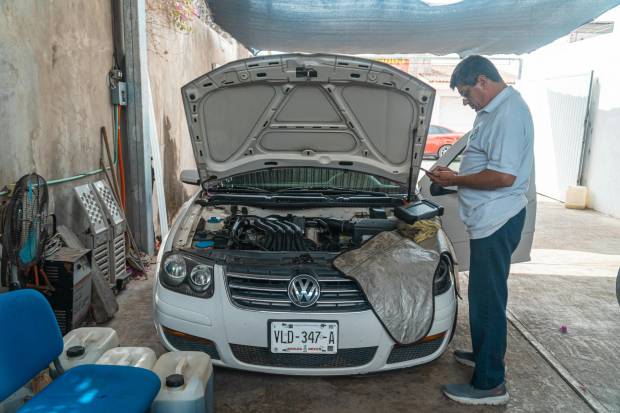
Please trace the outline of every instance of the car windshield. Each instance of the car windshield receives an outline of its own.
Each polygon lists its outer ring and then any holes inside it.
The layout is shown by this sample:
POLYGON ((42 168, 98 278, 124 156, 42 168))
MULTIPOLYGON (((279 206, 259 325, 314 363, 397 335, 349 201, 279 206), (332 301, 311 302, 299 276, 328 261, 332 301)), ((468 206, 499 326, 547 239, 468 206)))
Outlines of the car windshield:
POLYGON ((255 171, 223 179, 215 185, 210 187, 211 191, 228 190, 255 192, 286 192, 321 191, 355 193, 361 194, 375 192, 390 195, 404 195, 408 192, 405 186, 382 177, 354 171, 331 168, 301 167, 287 167, 283 168, 273 168, 255 171))

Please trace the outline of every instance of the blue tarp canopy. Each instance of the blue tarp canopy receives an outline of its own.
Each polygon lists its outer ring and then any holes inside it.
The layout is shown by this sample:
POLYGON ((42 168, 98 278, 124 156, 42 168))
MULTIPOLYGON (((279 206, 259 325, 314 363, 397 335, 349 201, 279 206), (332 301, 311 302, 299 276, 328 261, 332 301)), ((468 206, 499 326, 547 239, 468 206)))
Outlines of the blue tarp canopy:
POLYGON ((440 55, 455 53, 460 55, 477 54, 518 54, 530 52, 566 34, 597 17, 614 6, 620 4, 620 0, 377 0, 207 0, 215 22, 247 47, 257 50, 295 51, 306 52, 329 52, 350 54, 373 53, 431 53, 440 55))

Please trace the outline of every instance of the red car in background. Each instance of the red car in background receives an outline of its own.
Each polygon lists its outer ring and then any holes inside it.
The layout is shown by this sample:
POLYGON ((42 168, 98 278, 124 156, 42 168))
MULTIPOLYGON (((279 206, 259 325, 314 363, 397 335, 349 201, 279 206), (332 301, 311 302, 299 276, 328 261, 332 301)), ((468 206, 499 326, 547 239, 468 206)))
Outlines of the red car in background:
POLYGON ((457 132, 445 127, 436 125, 430 125, 424 152, 424 157, 439 158, 459 139, 463 136, 463 133, 457 132))

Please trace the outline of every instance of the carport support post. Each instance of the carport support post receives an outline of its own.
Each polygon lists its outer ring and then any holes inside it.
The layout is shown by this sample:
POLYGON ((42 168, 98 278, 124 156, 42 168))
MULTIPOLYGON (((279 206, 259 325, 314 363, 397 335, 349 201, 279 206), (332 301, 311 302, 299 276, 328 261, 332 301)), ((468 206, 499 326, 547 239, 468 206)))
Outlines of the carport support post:
POLYGON ((147 48, 145 0, 122 0, 123 10, 123 23, 126 69, 127 94, 126 131, 123 150, 125 158, 127 221, 133 233, 139 248, 149 254, 154 254, 154 235, 152 197, 152 176, 149 140, 147 135, 149 126, 148 94, 145 89, 147 85, 147 48))

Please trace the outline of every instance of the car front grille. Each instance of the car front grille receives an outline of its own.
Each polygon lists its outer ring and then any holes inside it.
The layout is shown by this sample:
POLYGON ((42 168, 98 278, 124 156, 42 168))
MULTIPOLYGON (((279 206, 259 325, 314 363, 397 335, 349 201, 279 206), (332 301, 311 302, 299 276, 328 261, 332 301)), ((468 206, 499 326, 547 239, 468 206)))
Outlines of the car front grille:
POLYGON ((316 312, 345 312, 369 310, 370 306, 363 292, 355 281, 344 277, 340 272, 332 268, 314 268, 310 271, 304 271, 317 277, 320 285, 321 294, 317 303, 310 307, 301 308, 294 305, 289 298, 288 293, 289 281, 298 273, 303 271, 293 272, 290 267, 256 267, 251 269, 246 267, 236 266, 227 268, 226 280, 230 299, 238 307, 256 310, 316 312))
POLYGON ((387 363, 390 364, 404 362, 426 357, 436 352, 440 348, 444 338, 444 334, 431 340, 409 345, 395 345, 392 350, 388 358, 387 363))
POLYGON ((230 344, 231 349, 234 355, 239 361, 249 364, 274 367, 295 368, 342 368, 362 366, 371 362, 377 350, 377 347, 370 347, 343 349, 339 349, 336 354, 293 354, 271 353, 269 348, 230 344))

